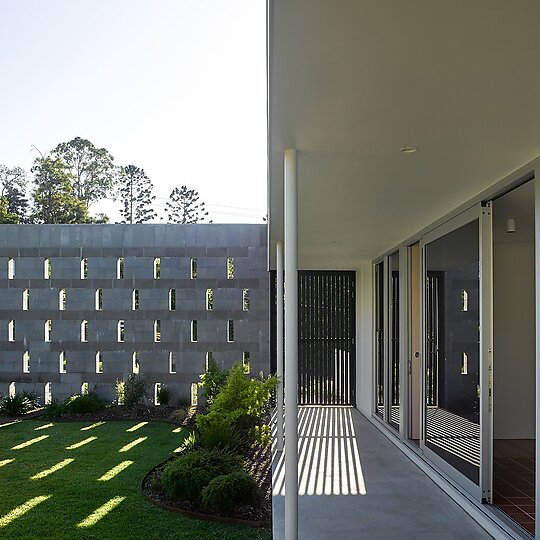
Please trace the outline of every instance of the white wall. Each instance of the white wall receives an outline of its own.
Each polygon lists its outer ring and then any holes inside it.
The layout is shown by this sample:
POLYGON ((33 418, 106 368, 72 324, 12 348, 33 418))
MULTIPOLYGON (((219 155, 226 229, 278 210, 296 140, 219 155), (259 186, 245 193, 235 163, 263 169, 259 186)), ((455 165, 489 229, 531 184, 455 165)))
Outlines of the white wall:
POLYGON ((356 331, 356 390, 357 408, 365 415, 370 417, 372 412, 372 356, 372 264, 368 262, 359 267, 356 274, 357 308, 356 331))
POLYGON ((494 244, 494 334, 493 367, 494 439, 506 438, 535 438, 535 343, 534 244, 529 242, 509 243, 494 244))

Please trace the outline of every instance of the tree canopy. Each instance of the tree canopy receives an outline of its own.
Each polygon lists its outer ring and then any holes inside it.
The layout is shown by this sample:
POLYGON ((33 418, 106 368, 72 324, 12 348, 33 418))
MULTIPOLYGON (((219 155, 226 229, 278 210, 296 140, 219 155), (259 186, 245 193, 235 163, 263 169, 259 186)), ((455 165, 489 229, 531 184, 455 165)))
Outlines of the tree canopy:
POLYGON ((133 165, 129 165, 120 169, 117 192, 120 200, 121 206, 120 212, 123 218, 122 223, 144 223, 155 218, 157 214, 151 206, 156 197, 152 194, 153 188, 153 184, 143 169, 133 165))
POLYGON ((174 188, 170 195, 165 208, 169 223, 197 223, 204 220, 208 214, 205 208, 205 202, 199 202, 199 196, 198 192, 192 189, 188 189, 184 184, 179 188, 174 188))
MULTIPOLYGON (((26 221, 28 212, 28 200, 26 196, 27 182, 27 174, 25 170, 20 167, 15 167, 11 168, 0 164, 0 198, 5 202, 1 203, 5 206, 5 212, 1 211, 3 216, 11 215, 17 217, 16 223, 26 221)), ((1 221, 4 223, 12 223, 15 221, 1 221)))

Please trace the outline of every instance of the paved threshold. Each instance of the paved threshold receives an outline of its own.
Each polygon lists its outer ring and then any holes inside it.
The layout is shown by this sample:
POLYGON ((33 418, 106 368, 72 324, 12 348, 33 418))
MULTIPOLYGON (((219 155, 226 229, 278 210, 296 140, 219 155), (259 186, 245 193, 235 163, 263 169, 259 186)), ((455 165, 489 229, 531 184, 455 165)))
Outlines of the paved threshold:
MULTIPOLYGON (((301 407, 299 415, 299 540, 483 540, 493 538, 482 528, 357 410, 344 407, 301 407)), ((283 455, 275 454, 273 480, 273 516, 274 540, 284 540, 284 500, 283 455)))

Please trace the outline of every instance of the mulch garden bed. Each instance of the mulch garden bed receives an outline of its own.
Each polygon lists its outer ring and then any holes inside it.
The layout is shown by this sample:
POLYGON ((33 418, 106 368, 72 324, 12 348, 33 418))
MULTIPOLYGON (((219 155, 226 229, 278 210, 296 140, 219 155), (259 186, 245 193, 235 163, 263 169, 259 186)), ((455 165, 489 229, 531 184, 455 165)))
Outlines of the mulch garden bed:
POLYGON ((144 495, 157 506, 195 518, 229 523, 244 524, 260 527, 270 528, 272 516, 272 484, 271 449, 270 445, 266 446, 254 445, 244 457, 246 462, 246 470, 252 474, 261 489, 262 498, 260 506, 256 507, 250 506, 241 506, 231 513, 226 514, 210 513, 199 505, 188 501, 171 500, 159 485, 159 479, 168 460, 151 470, 143 480, 141 487, 144 495))

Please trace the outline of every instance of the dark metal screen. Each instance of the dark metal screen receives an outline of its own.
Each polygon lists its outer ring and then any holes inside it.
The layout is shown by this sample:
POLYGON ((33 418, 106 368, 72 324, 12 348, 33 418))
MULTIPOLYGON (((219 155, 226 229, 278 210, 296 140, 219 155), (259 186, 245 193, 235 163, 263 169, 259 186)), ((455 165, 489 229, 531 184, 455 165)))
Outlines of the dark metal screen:
POLYGON ((442 305, 443 304, 442 281, 440 273, 436 272, 428 272, 426 283, 426 370, 426 403, 429 407, 438 405, 438 368, 440 349, 439 337, 440 333, 442 305))
MULTIPOLYGON (((298 374, 298 398, 300 404, 327 405, 356 405, 355 386, 355 272, 333 271, 300 271, 298 286, 299 319, 298 324, 299 345, 298 374)), ((273 312, 271 317, 272 341, 272 368, 275 372, 275 330, 276 290, 275 279, 271 279, 272 289, 273 312)))

